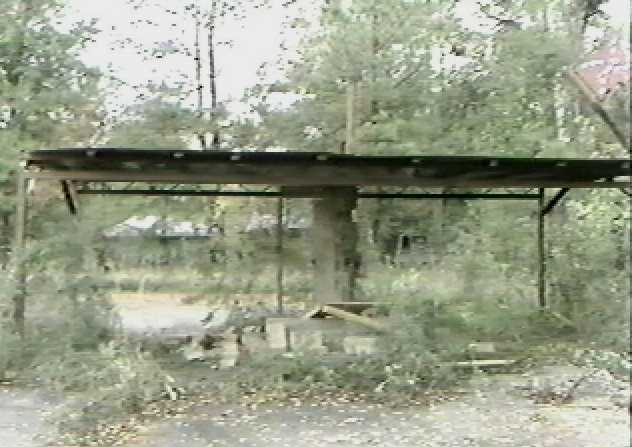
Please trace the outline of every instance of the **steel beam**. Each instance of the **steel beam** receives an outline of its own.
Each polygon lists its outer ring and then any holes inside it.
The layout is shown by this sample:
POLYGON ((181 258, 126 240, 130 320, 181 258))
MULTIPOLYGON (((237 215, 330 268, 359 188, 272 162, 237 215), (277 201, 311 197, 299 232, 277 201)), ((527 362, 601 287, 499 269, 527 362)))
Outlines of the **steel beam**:
POLYGON ((359 193, 357 198, 366 199, 387 199, 391 198, 408 199, 438 199, 477 200, 538 200, 539 194, 521 193, 359 193))
POLYGON ((79 189, 77 194, 84 195, 107 195, 130 196, 177 196, 184 197, 188 196, 195 197, 216 197, 220 196, 233 197, 281 197, 280 192, 270 191, 230 191, 208 190, 187 190, 165 189, 79 189))
MULTIPOLYGON (((131 189, 78 189, 78 195, 119 195, 124 196, 128 195, 149 196, 181 196, 214 197, 218 196, 235 197, 287 197, 302 198, 319 197, 320 193, 316 190, 303 193, 297 190, 280 192, 276 191, 233 191, 199 190, 131 189)), ((487 193, 483 194, 477 193, 383 193, 361 192, 356 195, 360 199, 447 199, 470 200, 538 200, 539 195, 530 193, 487 193)))
POLYGON ((74 185, 71 181, 61 180, 61 186, 62 192, 70 214, 74 215, 78 215, 78 201, 77 192, 74 185))
POLYGON ((599 180, 554 178, 550 179, 527 178, 523 175, 508 176, 507 178, 471 178, 456 175, 450 178, 436 178, 417 175, 414 168, 401 168, 391 169, 383 167, 369 166, 362 169, 343 166, 312 166, 299 170, 292 166, 260 167, 221 164, 209 166, 207 169, 196 172, 186 172, 174 170, 149 171, 81 170, 29 171, 27 175, 31 178, 55 180, 70 180, 88 182, 133 182, 156 183, 260 185, 276 185, 300 187, 316 187, 325 185, 330 187, 369 186, 395 186, 436 188, 484 188, 488 187, 499 188, 613 188, 629 186, 629 179, 620 180, 603 178, 599 180))
POLYGON ((570 190, 570 188, 561 188, 554 196, 541 210, 542 215, 545 215, 552 211, 552 210, 560 201, 570 190))

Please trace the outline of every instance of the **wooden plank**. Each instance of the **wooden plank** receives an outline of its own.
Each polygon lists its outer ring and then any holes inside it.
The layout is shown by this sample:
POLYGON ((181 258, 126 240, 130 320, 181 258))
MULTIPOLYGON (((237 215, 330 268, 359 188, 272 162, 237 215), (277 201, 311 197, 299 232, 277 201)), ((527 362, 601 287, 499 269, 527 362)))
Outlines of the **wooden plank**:
POLYGON ((374 319, 354 314, 354 313, 345 311, 334 307, 325 305, 321 307, 322 312, 326 313, 341 319, 347 321, 361 325, 375 330, 381 332, 385 332, 387 329, 385 324, 381 322, 374 319))
POLYGON ((372 308, 385 303, 371 302, 365 302, 349 301, 344 302, 340 302, 326 303, 327 306, 334 307, 341 310, 358 314, 368 309, 372 308))
POLYGON ((491 359, 489 360, 472 360, 468 361, 448 362, 443 362, 438 365, 448 367, 468 367, 479 368, 492 367, 509 366, 515 364, 517 360, 509 360, 491 359))

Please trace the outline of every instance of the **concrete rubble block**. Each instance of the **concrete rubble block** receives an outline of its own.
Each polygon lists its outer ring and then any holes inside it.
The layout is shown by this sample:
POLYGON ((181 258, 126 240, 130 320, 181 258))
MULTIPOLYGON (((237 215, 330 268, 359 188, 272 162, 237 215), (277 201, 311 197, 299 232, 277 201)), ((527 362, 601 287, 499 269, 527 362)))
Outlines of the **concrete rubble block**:
POLYGON ((220 369, 223 369, 235 367, 239 362, 241 353, 237 339, 237 335, 226 335, 226 337, 220 342, 218 347, 220 355, 220 360, 219 365, 220 369))
POLYGON ((250 353, 262 352, 270 350, 268 343, 260 333, 244 332, 242 335, 241 339, 243 347, 250 353))
POLYGON ((298 352, 326 353, 327 349, 323 343, 323 332, 319 330, 289 328, 289 347, 291 351, 298 352))
POLYGON ((374 336, 358 336, 350 335, 343 338, 343 346, 345 354, 360 355, 373 355, 379 353, 378 342, 378 337, 374 336))
POLYGON ((297 320, 296 318, 289 318, 277 317, 275 318, 267 318, 265 324, 266 339, 268 343, 268 347, 273 350, 278 350, 284 352, 289 349, 288 340, 288 335, 287 333, 289 324, 297 320))
POLYGON ((468 352, 475 354, 491 354, 496 353, 496 348, 494 342, 476 342, 468 344, 468 352))
POLYGON ((206 353, 201 345, 201 337, 194 337, 190 343, 183 345, 180 349, 184 358, 188 361, 204 360, 206 357, 206 353))

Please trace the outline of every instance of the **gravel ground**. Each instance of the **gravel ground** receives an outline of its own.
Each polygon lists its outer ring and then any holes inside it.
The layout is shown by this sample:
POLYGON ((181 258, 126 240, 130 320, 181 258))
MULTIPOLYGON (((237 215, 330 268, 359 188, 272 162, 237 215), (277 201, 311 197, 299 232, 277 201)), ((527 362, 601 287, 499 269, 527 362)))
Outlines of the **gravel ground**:
MULTIPOLYGON (((316 402, 295 400, 257 405, 221 405, 201 402, 192 404, 189 412, 144 426, 135 440, 119 444, 129 447, 210 447, 233 446, 261 447, 265 446, 320 447, 332 446, 435 447, 630 447, 629 413, 603 394, 601 388, 593 383, 578 393, 578 399, 565 405, 535 404, 525 389, 532 378, 515 375, 506 375, 480 379, 472 383, 466 394, 427 406, 417 406, 394 409, 386 405, 350 402, 337 397, 316 402)), ((28 390, 0 389, 0 447, 41 447, 54 430, 46 421, 48 416, 57 410, 60 404, 35 391, 28 390)))
POLYGON ((630 447, 630 429, 628 411, 603 401, 596 405, 584 399, 582 404, 570 405, 537 405, 516 390, 516 381, 525 380, 517 376, 477 383, 475 390, 463 397, 424 407, 416 407, 397 410, 384 406, 331 401, 323 404, 296 401, 293 405, 269 405, 257 408, 195 406, 193 416, 184 416, 146 428, 146 433, 128 446, 157 447, 185 446, 192 447, 235 446, 261 447, 266 446, 319 447, 330 446, 371 446, 396 447, 403 446, 454 447, 458 446, 495 447, 511 446, 522 447, 630 447))
POLYGON ((47 422, 48 418, 58 406, 59 402, 44 395, 43 393, 31 390, 0 388, 0 447, 31 447, 43 445, 45 439, 54 432, 54 427, 47 422))

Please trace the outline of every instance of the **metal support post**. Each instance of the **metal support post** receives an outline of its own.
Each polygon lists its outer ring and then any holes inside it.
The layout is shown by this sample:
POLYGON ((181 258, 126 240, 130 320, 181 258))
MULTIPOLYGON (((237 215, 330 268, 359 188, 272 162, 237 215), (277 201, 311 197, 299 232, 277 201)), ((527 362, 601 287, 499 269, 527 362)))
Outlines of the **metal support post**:
POLYGON ((284 199, 280 197, 277 201, 277 213, 276 236, 277 271, 276 277, 277 287, 277 312, 280 316, 284 311, 283 301, 284 292, 283 285, 284 268, 283 255, 283 225, 284 203, 284 199))
POLYGON ((545 215, 544 211, 545 203, 545 188, 539 188, 538 213, 538 281, 538 302, 541 309, 546 308, 547 304, 546 297, 546 277, 545 240, 545 215))

